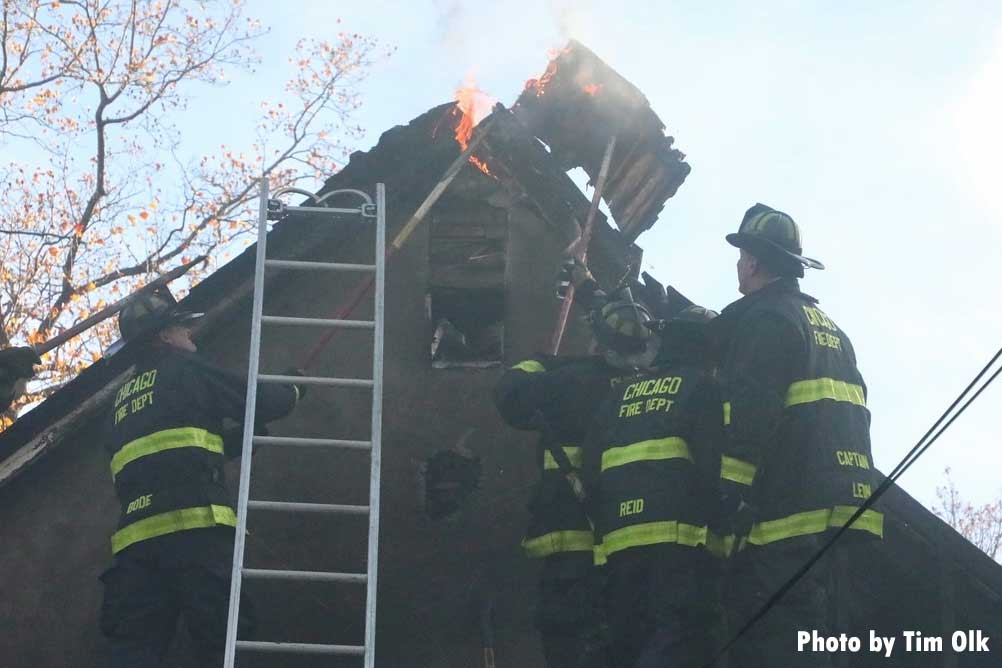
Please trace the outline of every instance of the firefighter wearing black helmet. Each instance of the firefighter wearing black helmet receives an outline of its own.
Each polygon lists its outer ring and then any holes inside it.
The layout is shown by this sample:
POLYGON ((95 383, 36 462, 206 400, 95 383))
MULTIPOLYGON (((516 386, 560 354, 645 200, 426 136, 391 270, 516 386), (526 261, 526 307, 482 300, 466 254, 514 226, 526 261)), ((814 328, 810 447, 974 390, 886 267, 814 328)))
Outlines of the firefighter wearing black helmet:
POLYGON ((595 412, 606 396, 612 379, 635 370, 632 366, 650 358, 654 338, 644 323, 651 320, 647 309, 622 295, 601 295, 587 302, 597 308, 590 316, 598 351, 585 357, 537 355, 521 361, 506 371, 495 388, 494 399, 502 419, 515 428, 541 432, 536 452, 541 475, 529 502, 530 520, 522 546, 527 556, 542 561, 535 623, 540 632, 548 668, 599 668, 609 665, 607 634, 602 614, 601 577, 594 566, 594 536, 591 521, 580 498, 575 494, 584 455, 581 445, 595 412))
POLYGON ((700 668, 713 657, 723 641, 724 619, 720 603, 721 565, 732 543, 724 536, 720 506, 719 480, 723 437, 723 412, 720 394, 707 363, 705 326, 716 314, 693 304, 666 322, 649 323, 661 333, 660 351, 652 368, 616 381, 586 441, 588 479, 594 479, 595 524, 599 555, 606 560, 608 615, 616 666, 700 668))
MULTIPOLYGON (((845 332, 820 308, 816 299, 800 291, 798 282, 806 268, 823 269, 822 263, 803 255, 800 230, 789 215, 758 203, 747 211, 736 234, 727 235, 727 241, 741 250, 736 270, 742 298, 728 306, 713 323, 725 389, 729 437, 722 468, 728 506, 743 537, 729 580, 728 602, 732 629, 740 628, 784 582, 818 550, 824 535, 843 525, 876 486, 869 435, 870 416, 866 404, 866 386, 858 370, 853 346, 845 332)), ((794 640, 797 629, 812 629, 826 635, 830 567, 825 563, 816 565, 770 612, 757 622, 732 652, 732 662, 739 668, 780 665, 792 667, 829 665, 827 655, 796 653, 794 640)), ((848 531, 849 542, 880 538, 883 531, 883 516, 870 509, 848 531)))
MULTIPOLYGON (((247 379, 209 364, 197 356, 189 325, 201 315, 180 311, 168 290, 157 290, 129 303, 118 316, 121 334, 138 359, 133 371, 119 386, 108 414, 104 439, 111 458, 111 473, 121 506, 121 519, 111 540, 115 563, 102 577, 105 591, 101 614, 101 628, 112 644, 111 666, 160 666, 180 616, 184 617, 202 665, 221 665, 225 639, 235 519, 224 480, 223 467, 226 455, 240 455, 239 428, 224 432, 224 419, 243 421, 247 379)), ((296 386, 260 385, 257 391, 257 415, 262 424, 291 412, 301 392, 296 386)))

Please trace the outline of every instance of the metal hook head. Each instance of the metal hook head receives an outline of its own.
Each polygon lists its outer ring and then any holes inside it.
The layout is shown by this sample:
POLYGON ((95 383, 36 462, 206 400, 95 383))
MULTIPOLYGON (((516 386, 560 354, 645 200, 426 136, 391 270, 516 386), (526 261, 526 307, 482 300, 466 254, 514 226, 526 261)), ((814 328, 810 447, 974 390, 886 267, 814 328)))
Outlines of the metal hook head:
POLYGON ((284 215, 286 205, 278 199, 269 199, 267 203, 267 218, 270 220, 274 220, 278 219, 284 215))
POLYGON ((375 218, 377 214, 377 206, 374 204, 362 204, 361 211, 363 216, 371 218, 375 218))

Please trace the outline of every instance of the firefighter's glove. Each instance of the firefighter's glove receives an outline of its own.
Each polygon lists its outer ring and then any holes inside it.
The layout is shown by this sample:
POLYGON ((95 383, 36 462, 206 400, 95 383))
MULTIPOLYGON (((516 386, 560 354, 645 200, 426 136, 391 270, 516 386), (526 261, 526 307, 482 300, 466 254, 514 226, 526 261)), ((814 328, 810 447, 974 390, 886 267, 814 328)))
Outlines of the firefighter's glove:
POLYGON ((35 351, 31 347, 24 346, 0 350, 0 373, 10 379, 31 379, 34 375, 34 365, 40 364, 41 360, 35 351))
POLYGON ((687 308, 696 305, 690 300, 672 286, 669 285, 665 290, 666 303, 665 318, 669 319, 673 318, 687 308))
MULTIPOLYGON (((224 455, 230 459, 242 456, 243 450, 243 444, 244 424, 234 424, 236 425, 224 426, 222 433, 224 455)), ((256 423, 253 434, 256 436, 268 436, 269 432, 265 423, 256 423)), ((256 454, 258 447, 254 447, 251 454, 256 454)))
POLYGON ((596 282, 585 264, 578 257, 568 257, 562 261, 558 275, 557 282, 557 297, 561 300, 565 298, 571 285, 577 291, 587 284, 596 282))
POLYGON ((631 280, 629 284, 631 289, 632 296, 647 306, 655 319, 668 319, 668 302, 665 287, 645 271, 641 275, 643 282, 636 280, 631 280))
MULTIPOLYGON (((296 394, 297 402, 305 397, 307 393, 307 386, 302 383, 297 383, 292 386, 296 394)), ((307 374, 303 370, 296 367, 291 367, 286 369, 283 375, 292 376, 297 376, 302 377, 307 374)))

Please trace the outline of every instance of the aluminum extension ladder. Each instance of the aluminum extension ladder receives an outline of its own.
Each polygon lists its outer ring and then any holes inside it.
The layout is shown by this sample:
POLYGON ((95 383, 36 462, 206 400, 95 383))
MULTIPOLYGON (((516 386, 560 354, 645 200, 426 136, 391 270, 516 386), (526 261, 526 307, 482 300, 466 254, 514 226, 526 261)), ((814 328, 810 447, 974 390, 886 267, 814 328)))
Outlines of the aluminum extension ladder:
POLYGON ((269 198, 267 178, 262 178, 260 185, 260 207, 255 272, 246 411, 245 410, 238 508, 225 653, 225 668, 234 668, 236 650, 284 653, 364 656, 364 668, 374 667, 380 487, 385 255, 385 185, 377 183, 375 205, 366 193, 355 190, 337 190, 318 198, 312 193, 294 188, 281 189, 273 195, 292 192, 311 196, 317 206, 293 207, 269 198), (248 641, 237 639, 241 586, 244 578, 354 583, 366 585, 365 633, 363 646, 248 641), (351 573, 250 569, 244 568, 244 552, 248 511, 254 508, 296 513, 368 514, 367 568, 365 573, 351 573), (253 444, 288 446, 301 445, 370 450, 371 455, 369 505, 363 506, 252 500, 248 498, 252 459, 251 453, 253 444), (371 441, 254 436, 257 382, 372 388, 371 441), (373 379, 354 379, 274 375, 258 373, 262 324, 365 328, 374 330, 373 379), (343 272, 374 272, 374 321, 368 321, 262 316, 265 267, 289 269, 343 272), (266 259, 267 220, 287 216, 291 225, 302 213, 311 219, 328 215, 335 220, 358 219, 374 220, 376 225, 375 259, 372 265, 266 259), (337 194, 352 194, 360 197, 364 203, 357 209, 322 207, 323 201, 337 194))

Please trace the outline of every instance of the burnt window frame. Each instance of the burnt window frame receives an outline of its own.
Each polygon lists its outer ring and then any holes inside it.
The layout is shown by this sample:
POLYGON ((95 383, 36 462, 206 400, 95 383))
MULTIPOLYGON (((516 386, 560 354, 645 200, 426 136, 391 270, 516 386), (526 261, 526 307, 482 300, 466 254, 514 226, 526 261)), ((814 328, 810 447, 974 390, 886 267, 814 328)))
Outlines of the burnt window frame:
POLYGON ((429 360, 433 369, 500 367, 504 362, 504 349, 509 241, 509 223, 507 209, 491 205, 482 199, 472 200, 454 198, 441 203, 432 211, 427 250, 428 275, 425 293, 425 316, 428 323, 429 360), (441 335, 444 326, 446 337, 437 343, 439 351, 443 345, 451 349, 447 357, 436 357, 436 335, 441 335), (472 308, 465 307, 463 302, 472 303, 472 308))

